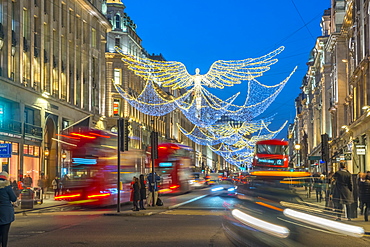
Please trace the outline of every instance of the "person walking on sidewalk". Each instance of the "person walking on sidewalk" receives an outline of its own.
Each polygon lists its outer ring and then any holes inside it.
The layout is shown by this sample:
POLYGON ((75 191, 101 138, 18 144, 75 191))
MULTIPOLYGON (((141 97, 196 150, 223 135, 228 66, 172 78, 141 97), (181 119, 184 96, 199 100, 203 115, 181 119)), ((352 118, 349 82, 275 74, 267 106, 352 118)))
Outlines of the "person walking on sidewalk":
POLYGON ((10 185, 9 177, 8 173, 4 171, 0 173, 0 239, 2 246, 2 247, 6 247, 8 242, 8 236, 11 223, 14 221, 14 209, 12 203, 12 202, 16 202, 17 198, 11 186, 10 185))
POLYGON ((153 173, 149 173, 147 177, 148 183, 148 187, 149 193, 147 201, 147 206, 156 206, 157 201, 158 197, 158 183, 160 182, 160 178, 155 171, 154 176, 154 181, 153 178, 153 173), (154 201, 153 199, 154 196, 154 201))
POLYGON ((313 175, 313 186, 316 192, 316 198, 317 202, 321 202, 323 198, 322 194, 322 190, 323 182, 322 180, 319 172, 318 172, 313 175))
POLYGON ((29 176, 31 175, 25 175, 24 179, 23 180, 24 185, 27 189, 28 188, 32 187, 33 181, 31 177, 29 176))
POLYGON ((362 172, 358 173, 358 177, 357 182, 359 194, 358 195, 358 206, 360 210, 360 215, 363 215, 364 209, 364 204, 362 198, 363 196, 361 192, 362 191, 364 190, 363 186, 364 186, 366 179, 366 173, 360 173, 362 172))
POLYGON ((359 188, 359 192, 361 200, 361 201, 363 204, 363 210, 364 220, 367 221, 368 221, 369 208, 370 204, 370 176, 366 175, 360 187, 359 188))
POLYGON ((139 204, 140 210, 145 210, 144 205, 144 201, 146 198, 146 192, 147 194, 146 188, 146 184, 144 179, 144 175, 142 173, 139 177, 140 193, 140 199, 139 204))
POLYGON ((340 170, 336 172, 333 176, 334 183, 333 186, 333 192, 332 194, 335 211, 337 212, 337 219, 335 220, 341 220, 341 216, 343 207, 344 204, 345 206, 348 221, 349 220, 351 220, 351 208, 350 206, 353 202, 353 187, 351 174, 347 169, 346 171, 346 167, 345 163, 340 163, 340 170))
POLYGON ((60 186, 60 182, 58 177, 56 176, 54 180, 52 181, 52 185, 54 192, 54 197, 58 196, 59 194, 60 186))
POLYGON ((133 203, 133 211, 139 211, 138 202, 140 199, 140 187, 138 178, 134 176, 131 185, 131 194, 130 198, 133 203))

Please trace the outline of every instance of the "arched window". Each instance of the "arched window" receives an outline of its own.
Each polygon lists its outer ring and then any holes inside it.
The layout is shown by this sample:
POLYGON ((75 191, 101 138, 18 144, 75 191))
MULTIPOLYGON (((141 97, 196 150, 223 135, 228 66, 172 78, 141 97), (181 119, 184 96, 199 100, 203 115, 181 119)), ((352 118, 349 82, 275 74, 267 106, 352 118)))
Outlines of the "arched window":
POLYGON ((115 17, 116 24, 116 28, 119 29, 121 29, 120 16, 118 13, 115 17))

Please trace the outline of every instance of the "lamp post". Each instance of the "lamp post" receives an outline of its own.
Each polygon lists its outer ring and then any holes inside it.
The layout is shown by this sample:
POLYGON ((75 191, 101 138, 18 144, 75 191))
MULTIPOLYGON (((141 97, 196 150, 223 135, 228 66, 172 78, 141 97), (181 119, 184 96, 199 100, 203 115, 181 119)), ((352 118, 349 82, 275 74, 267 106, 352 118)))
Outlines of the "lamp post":
MULTIPOLYGON (((62 173, 64 172, 65 166, 65 160, 67 156, 65 152, 66 151, 62 151, 61 155, 62 161, 62 173)), ((65 174, 61 174, 63 175, 65 174)))
POLYGON ((48 161, 47 161, 50 154, 48 147, 45 147, 44 152, 44 170, 46 175, 48 171, 48 169, 47 164, 48 166, 48 161))
POLYGON ((296 143, 294 147, 296 151, 297 159, 298 167, 300 167, 300 153, 301 145, 297 143, 297 145, 296 143))

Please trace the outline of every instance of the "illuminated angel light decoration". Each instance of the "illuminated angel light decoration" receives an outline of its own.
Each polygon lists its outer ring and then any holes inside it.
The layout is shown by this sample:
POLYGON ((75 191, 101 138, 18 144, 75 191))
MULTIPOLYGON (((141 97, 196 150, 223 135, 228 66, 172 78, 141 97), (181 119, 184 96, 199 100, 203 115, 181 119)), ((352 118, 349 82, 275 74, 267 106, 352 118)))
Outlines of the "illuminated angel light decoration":
POLYGON ((178 107, 189 120, 197 126, 191 132, 187 132, 179 125, 179 130, 196 143, 209 146, 220 145, 222 149, 212 147, 213 151, 224 157, 229 163, 237 165, 242 164, 249 160, 256 140, 269 139, 275 136, 279 131, 273 132, 268 130, 267 123, 259 126, 253 120, 260 114, 272 103, 294 73, 296 68, 281 82, 272 86, 264 85, 255 79, 261 76, 278 60, 274 57, 283 51, 284 47, 279 48, 262 57, 228 61, 220 60, 213 63, 209 71, 205 74, 200 74, 200 70, 196 69, 195 75, 190 75, 183 63, 174 61, 160 61, 124 54, 120 48, 115 48, 122 56, 122 61, 137 75, 147 80, 147 85, 139 97, 133 97, 117 86, 122 96, 132 105, 146 114, 157 116, 165 115, 178 107), (223 89, 241 83, 243 80, 248 82, 247 96, 244 105, 240 106, 232 104, 239 93, 232 96, 226 100, 222 100, 208 91, 204 87, 223 89), (155 83, 160 87, 168 87, 173 90, 180 89, 188 89, 187 93, 175 99, 161 96, 154 85, 155 83), (237 130, 233 129, 228 126, 221 126, 216 123, 224 115, 234 120, 249 122, 237 130))
POLYGON ((195 76, 188 73, 184 64, 176 61, 160 61, 151 59, 144 57, 138 57, 124 53, 119 47, 115 47, 116 51, 122 55, 122 61, 127 64, 129 69, 133 71, 137 75, 146 79, 152 78, 156 78, 156 82, 163 87, 169 87, 175 90, 176 89, 206 86, 206 87, 223 89, 226 86, 232 86, 235 84, 239 84, 243 81, 248 81, 261 76, 265 72, 269 70, 271 65, 275 64, 278 60, 274 57, 283 51, 284 47, 282 46, 277 49, 263 56, 256 58, 249 58, 241 60, 230 60, 232 61, 219 60, 213 63, 209 71, 203 75, 199 74, 200 70, 197 67, 195 76))
POLYGON ((122 61, 137 75, 147 80, 151 80, 163 87, 169 87, 174 90, 184 88, 194 90, 189 105, 188 101, 180 100, 175 101, 184 114, 193 124, 204 127, 214 124, 223 114, 234 115, 240 119, 247 120, 251 120, 258 115, 269 106, 284 86, 288 79, 281 83, 275 86, 265 86, 258 82, 255 78, 262 76, 263 73, 269 70, 271 65, 275 64, 278 60, 274 57, 283 51, 285 47, 280 47, 266 55, 261 57, 227 61, 223 60, 219 60, 213 63, 209 71, 205 75, 200 74, 200 70, 196 69, 195 75, 190 75, 187 71, 185 65, 180 62, 174 61, 161 61, 125 54, 119 47, 115 47, 116 51, 122 55, 122 61), (230 87, 236 84, 240 84, 243 80, 250 82, 249 89, 249 95, 246 102, 243 106, 232 105, 237 95, 235 95, 224 101, 204 89, 204 87, 217 88, 221 89, 227 86, 230 87), (264 99, 261 95, 269 95, 264 99), (263 91, 269 91, 264 94, 263 91), (260 103, 254 103, 260 100, 260 103))
POLYGON ((206 145, 213 146, 222 143, 229 145, 233 145, 237 147, 242 147, 246 146, 250 147, 254 146, 255 142, 262 139, 270 139, 277 135, 286 125, 287 121, 276 131, 272 131, 267 127, 271 122, 270 117, 268 119, 242 123, 240 126, 234 126, 229 122, 225 122, 214 125, 210 127, 202 128, 195 125, 192 130, 188 132, 183 127, 178 124, 177 125, 180 131, 187 137, 191 140, 198 144, 202 145, 206 145))
POLYGON ((238 166, 238 165, 242 164, 251 163, 252 156, 255 145, 257 141, 262 140, 271 139, 275 138, 278 133, 284 128, 287 123, 287 120, 278 130, 272 131, 268 129, 267 125, 263 126, 258 134, 251 137, 242 136, 238 142, 232 145, 228 145, 223 143, 216 148, 209 146, 210 149, 221 156, 230 163, 238 166))
POLYGON ((218 124, 214 126, 205 128, 194 127, 192 131, 188 132, 182 127, 179 124, 178 127, 183 134, 196 143, 202 145, 207 145, 212 151, 221 156, 231 164, 236 165, 244 164, 249 161, 253 152, 256 142, 262 140, 275 138, 287 124, 287 120, 277 131, 273 131, 268 128, 269 123, 261 120, 254 123, 243 123, 238 126, 233 126, 229 121, 222 124, 218 124))

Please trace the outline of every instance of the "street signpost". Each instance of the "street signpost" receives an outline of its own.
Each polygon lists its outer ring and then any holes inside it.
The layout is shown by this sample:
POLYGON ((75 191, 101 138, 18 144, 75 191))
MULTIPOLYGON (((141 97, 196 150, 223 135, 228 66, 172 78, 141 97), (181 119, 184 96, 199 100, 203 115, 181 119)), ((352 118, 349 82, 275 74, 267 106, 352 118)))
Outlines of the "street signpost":
POLYGON ((3 162, 1 167, 2 171, 10 172, 9 171, 9 161, 11 157, 12 149, 12 144, 8 143, 2 143, 4 144, 0 144, 0 158, 7 158, 7 162, 3 162))
POLYGON ((2 144, 0 144, 0 158, 10 158, 11 156, 12 144, 6 143, 2 144))
POLYGON ((365 145, 356 145, 356 151, 357 155, 365 155, 366 153, 366 149, 365 145))

